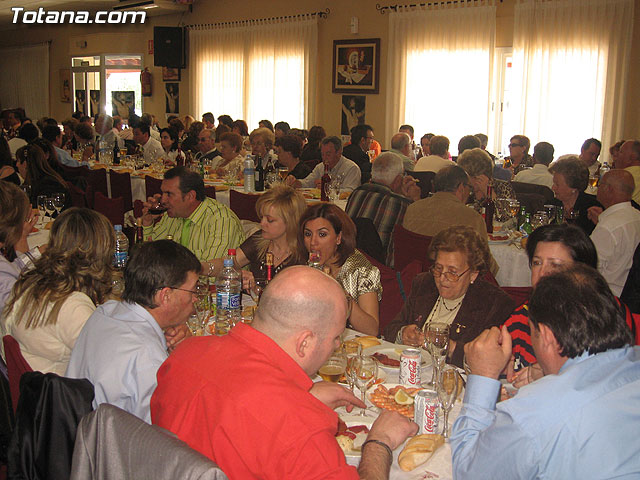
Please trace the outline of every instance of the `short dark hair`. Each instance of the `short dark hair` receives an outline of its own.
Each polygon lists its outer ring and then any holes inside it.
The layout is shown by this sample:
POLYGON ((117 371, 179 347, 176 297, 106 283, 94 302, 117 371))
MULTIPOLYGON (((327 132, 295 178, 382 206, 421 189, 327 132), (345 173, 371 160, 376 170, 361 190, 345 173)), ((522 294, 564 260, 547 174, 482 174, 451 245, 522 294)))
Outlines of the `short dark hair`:
POLYGON ((433 180, 434 192, 453 192, 458 188, 460 184, 467 183, 469 179, 468 175, 462 167, 456 165, 452 165, 443 168, 438 171, 433 180))
POLYGON ((75 128, 74 133, 80 138, 84 140, 88 140, 90 141, 94 140, 94 133, 93 129, 89 124, 85 123, 79 123, 75 128))
POLYGON ((529 301, 529 315, 533 325, 537 330, 541 323, 550 328, 561 348, 560 355, 570 358, 578 356, 587 350, 590 355, 634 344, 632 334, 625 320, 624 308, 616 299, 602 275, 594 268, 578 263, 566 270, 542 277, 537 284, 529 301))
POLYGON ((206 197, 203 180, 199 174, 183 166, 176 166, 164 173, 164 180, 169 180, 175 178, 179 178, 179 188, 183 195, 185 195, 193 190, 196 194, 196 199, 199 201, 203 201, 206 197))
POLYGON ((150 124, 146 122, 142 121, 140 121, 132 128, 137 129, 139 129, 142 134, 145 134, 150 135, 150 124))
POLYGON ((580 228, 574 225, 562 224, 550 224, 536 228, 529 237, 526 245, 526 249, 529 260, 529 267, 531 265, 538 243, 543 242, 557 242, 563 244, 569 251, 574 262, 584 264, 597 269, 598 258, 596 248, 589 236, 580 228))
POLYGON ((274 132, 274 128, 272 123, 270 120, 264 119, 259 121, 259 126, 261 126, 265 128, 267 128, 273 132, 274 132))
POLYGON ((283 136, 275 140, 275 146, 279 146, 281 148, 286 152, 291 153, 294 158, 299 158, 301 154, 302 147, 302 143, 299 137, 295 135, 283 135, 283 136))
POLYGON ((588 184, 589 178, 589 171, 587 166, 575 154, 564 158, 560 158, 554 162, 549 169, 550 173, 563 175, 566 183, 570 188, 574 188, 581 192, 585 190, 588 184))
POLYGON ((458 155, 462 154, 465 150, 469 150, 475 148, 481 148, 481 142, 476 136, 472 135, 464 135, 460 140, 458 144, 458 155))
POLYGON ((158 290, 165 287, 180 287, 186 281, 188 272, 200 273, 201 263, 190 250, 178 243, 171 240, 160 240, 151 242, 146 242, 135 247, 124 271, 125 288, 121 298, 124 302, 137 303, 147 308, 158 308, 153 299, 158 290))
POLYGON ((588 138, 590 139, 585 140, 581 148, 581 151, 585 151, 585 150, 589 149, 592 144, 596 144, 599 149, 601 150, 602 146, 601 142, 597 139, 593 138, 588 138))
POLYGON ((408 130, 410 133, 410 135, 413 139, 414 135, 414 128, 410 125, 408 124, 404 124, 399 127, 399 132, 404 130, 408 130))
POLYGON ((239 134, 242 136, 247 136, 249 135, 247 123, 243 120, 242 119, 238 119, 233 122, 233 127, 237 128, 239 130, 239 134))
POLYGON ((282 131, 286 134, 288 133, 291 128, 289 124, 288 123, 284 121, 279 121, 281 122, 277 122, 274 126, 274 130, 277 129, 278 129, 282 131))
POLYGON ((326 137, 326 133, 325 129, 321 126, 311 126, 311 128, 309 131, 307 140, 310 146, 317 147, 322 139, 326 137))
MULTIPOLYGON (((336 234, 342 233, 341 241, 337 248, 338 265, 342 266, 349 256, 354 253, 356 246, 356 228, 352 219, 340 208, 333 204, 327 203, 320 203, 307 207, 300 219, 298 237, 299 245, 300 249, 308 254, 304 242, 304 230, 307 222, 319 218, 324 218, 331 224, 336 234)), ((306 255, 300 255, 300 258, 305 258, 306 255)))
POLYGON ((170 150, 177 150, 179 145, 178 142, 178 131, 173 127, 165 127, 160 130, 160 135, 165 132, 168 134, 172 141, 172 144, 170 150))
POLYGON ((369 130, 373 131, 372 127, 366 124, 355 125, 351 130, 351 144, 358 145, 362 138, 366 138, 369 130))
POLYGON ((229 115, 223 114, 218 117, 218 120, 219 124, 223 124, 227 126, 231 129, 233 126, 233 120, 229 115))
POLYGON ((208 121, 212 123, 215 123, 215 119, 213 114, 211 113, 213 112, 207 112, 203 114, 202 117, 203 122, 206 121, 208 121))
POLYGON ((57 125, 45 125, 42 131, 42 137, 47 140, 53 143, 56 141, 57 137, 61 135, 62 133, 60 129, 57 125))
POLYGON ((547 166, 550 164, 553 159, 554 153, 555 151, 553 145, 547 142, 538 142, 534 147, 534 154, 533 152, 535 162, 547 166))
POLYGON ((38 128, 34 124, 30 123, 24 123, 19 129, 18 137, 25 140, 28 144, 37 138, 38 138, 39 134, 38 128))

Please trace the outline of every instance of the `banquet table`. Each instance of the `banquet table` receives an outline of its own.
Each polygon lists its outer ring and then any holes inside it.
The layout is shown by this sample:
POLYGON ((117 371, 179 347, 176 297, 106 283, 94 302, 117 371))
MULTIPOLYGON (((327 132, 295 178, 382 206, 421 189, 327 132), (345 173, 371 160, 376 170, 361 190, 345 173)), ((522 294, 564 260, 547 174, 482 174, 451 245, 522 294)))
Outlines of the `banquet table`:
MULTIPOLYGON (((397 448, 393 453, 393 462, 390 473, 390 479, 397 480, 437 479, 446 480, 452 479, 451 447, 447 440, 426 463, 409 472, 403 471, 398 464, 398 457, 404 445, 397 448)), ((462 391, 449 414, 449 428, 461 412, 463 395, 462 391)), ((385 383, 397 384, 399 369, 393 368, 381 367, 386 375, 385 383)), ((421 377, 424 382, 428 382, 431 378, 433 368, 429 365, 422 367, 421 377)), ((367 399, 368 408, 365 414, 369 417, 377 417, 379 410, 367 399)), ((375 349, 386 348, 402 349, 403 346, 380 339, 381 345, 375 349)), ((345 329, 344 339, 363 335, 353 330, 345 329)), ((347 463, 357 466, 360 458, 347 457, 347 463)), ((346 410, 342 407, 336 410, 339 416, 346 416, 346 410)), ((369 349, 365 349, 363 353, 368 353, 369 349)), ((371 391, 376 388, 372 386, 371 391)), ((313 380, 320 380, 319 377, 313 380)))
POLYGON ((531 274, 526 251, 518 246, 514 243, 495 242, 489 241, 490 250, 493 256, 500 268, 496 276, 496 279, 499 285, 505 287, 526 287, 531 286, 531 274))

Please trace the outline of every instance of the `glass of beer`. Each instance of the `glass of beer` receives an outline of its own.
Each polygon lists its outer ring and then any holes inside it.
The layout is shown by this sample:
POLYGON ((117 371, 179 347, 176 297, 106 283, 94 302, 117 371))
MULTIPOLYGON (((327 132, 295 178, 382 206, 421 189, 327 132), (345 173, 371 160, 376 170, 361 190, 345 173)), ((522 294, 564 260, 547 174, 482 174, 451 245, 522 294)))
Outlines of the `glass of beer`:
POLYGON ((289 170, 285 167, 278 167, 278 171, 277 171, 281 181, 284 182, 289 173, 289 170))
POLYGON ((595 189, 597 186, 599 178, 595 175, 590 175, 589 178, 589 184, 591 188, 595 189))
POLYGON ((323 366, 319 369, 318 373, 322 378, 323 380, 334 383, 337 383, 345 372, 347 364, 347 357, 340 350, 336 350, 323 366))

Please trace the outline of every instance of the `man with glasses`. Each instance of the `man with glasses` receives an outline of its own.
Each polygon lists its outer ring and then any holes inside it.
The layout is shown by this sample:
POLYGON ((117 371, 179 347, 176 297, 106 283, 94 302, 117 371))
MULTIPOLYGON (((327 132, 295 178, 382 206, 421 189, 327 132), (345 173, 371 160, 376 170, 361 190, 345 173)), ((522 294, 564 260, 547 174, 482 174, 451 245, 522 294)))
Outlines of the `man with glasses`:
POLYGON ((198 135, 198 147, 200 151, 196 156, 196 160, 201 161, 207 160, 211 160, 216 157, 220 155, 219 151, 215 148, 215 130, 211 129, 205 128, 198 135))
POLYGON ((168 357, 167 345, 174 346, 176 337, 176 327, 183 327, 190 315, 194 313, 195 290, 201 266, 196 256, 183 246, 169 239, 145 243, 134 251, 124 271, 125 288, 121 301, 111 300, 98 307, 85 324, 74 346, 66 376, 72 378, 86 378, 94 385, 95 395, 93 404, 94 408, 103 403, 113 404, 150 423, 150 398, 156 386, 156 374, 159 367, 168 357))
POLYGON ((371 177, 371 162, 367 153, 370 148, 371 143, 374 138, 374 133, 372 127, 363 123, 362 125, 357 125, 351 129, 351 143, 343 148, 343 156, 353 161, 360 167, 361 173, 361 181, 363 184, 368 182, 371 177))

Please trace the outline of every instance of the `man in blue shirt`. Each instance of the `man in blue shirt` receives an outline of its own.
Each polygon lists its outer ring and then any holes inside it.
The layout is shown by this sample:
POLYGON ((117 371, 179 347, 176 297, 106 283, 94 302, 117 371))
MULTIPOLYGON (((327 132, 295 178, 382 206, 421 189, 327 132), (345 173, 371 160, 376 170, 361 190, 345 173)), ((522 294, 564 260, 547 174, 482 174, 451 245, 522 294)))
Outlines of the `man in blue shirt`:
POLYGON ((472 373, 468 379, 463 408, 453 427, 451 441, 454 479, 479 478, 529 479, 538 478, 640 478, 640 442, 637 435, 640 422, 640 347, 632 347, 633 340, 620 307, 602 276, 590 267, 578 263, 571 269, 545 277, 539 281, 529 303, 531 335, 536 357, 546 376, 520 389, 514 398, 495 404, 500 390, 499 376, 511 359, 511 339, 506 328, 486 330, 465 348, 466 358, 472 373))
POLYGON ((200 263, 193 253, 181 245, 168 239, 145 243, 135 250, 125 270, 125 288, 121 302, 111 300, 98 307, 85 324, 73 348, 66 376, 73 378, 86 378, 95 386, 94 408, 103 403, 113 404, 150 423, 150 399, 156 387, 156 374, 159 367, 168 358, 167 340, 171 335, 171 328, 183 326, 194 311, 193 303, 196 298, 195 290, 200 270, 200 263))
MULTIPOLYGON (((73 167, 81 166, 80 162, 72 158, 72 156, 66 151, 61 148, 62 144, 62 133, 60 129, 57 125, 48 125, 43 128, 42 137, 50 141, 53 145, 57 154, 59 163, 66 166, 73 167)), ((82 165, 86 165, 88 163, 83 161, 82 165)))

